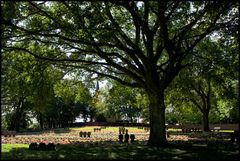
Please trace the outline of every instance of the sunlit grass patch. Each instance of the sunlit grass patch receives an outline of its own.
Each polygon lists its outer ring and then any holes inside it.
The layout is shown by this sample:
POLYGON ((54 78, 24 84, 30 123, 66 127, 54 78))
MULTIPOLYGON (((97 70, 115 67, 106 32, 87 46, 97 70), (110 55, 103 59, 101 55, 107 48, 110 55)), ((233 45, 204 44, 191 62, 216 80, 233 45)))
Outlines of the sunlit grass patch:
POLYGON ((29 145, 27 144, 1 144, 1 152, 8 152, 14 148, 28 148, 29 145))
POLYGON ((168 127, 167 131, 182 131, 182 129, 169 128, 168 127))
MULTIPOLYGON (((70 128, 70 130, 83 131, 93 131, 95 127, 96 128, 101 128, 101 126, 87 126, 85 127, 80 127, 74 128, 70 128)), ((107 127, 103 129, 101 129, 101 131, 112 132, 116 132, 118 133, 119 131, 119 127, 107 127)), ((127 128, 129 132, 144 131, 143 129, 139 129, 136 127, 125 127, 126 130, 127 128)))
POLYGON ((221 130, 218 132, 226 132, 231 133, 235 131, 233 130, 221 130))

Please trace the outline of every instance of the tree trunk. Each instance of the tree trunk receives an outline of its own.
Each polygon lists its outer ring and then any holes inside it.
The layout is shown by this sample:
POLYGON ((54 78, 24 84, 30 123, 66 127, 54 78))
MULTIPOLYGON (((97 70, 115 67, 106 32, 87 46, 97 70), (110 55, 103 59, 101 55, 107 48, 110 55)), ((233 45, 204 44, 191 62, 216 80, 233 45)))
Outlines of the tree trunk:
POLYGON ((53 128, 56 128, 55 120, 52 118, 53 126, 53 128))
POLYGON ((20 97, 18 103, 17 108, 16 106, 16 110, 13 115, 11 121, 10 125, 9 130, 14 130, 18 132, 19 130, 21 117, 23 112, 23 101, 22 97, 20 97))
POLYGON ((94 114, 90 114, 90 122, 94 122, 93 121, 94 114))
POLYGON ((51 119, 50 116, 47 116, 47 120, 48 128, 51 129, 52 127, 51 123, 51 119))
POLYGON ((150 134, 148 142, 148 145, 153 146, 164 146, 168 145, 168 143, 166 137, 165 117, 165 111, 164 96, 162 91, 162 94, 159 95, 149 94, 149 98, 150 104, 149 103, 150 127, 150 134))
POLYGON ((208 113, 207 111, 203 113, 203 131, 208 132, 210 131, 209 124, 209 118, 208 120, 209 111, 208 113))
POLYGON ((42 113, 39 113, 39 117, 40 129, 43 130, 43 118, 42 113))
POLYGON ((18 133, 20 129, 20 125, 21 121, 23 121, 25 120, 22 120, 23 108, 24 108, 23 105, 23 100, 20 106, 19 111, 17 111, 15 121, 16 121, 15 128, 15 129, 18 133))

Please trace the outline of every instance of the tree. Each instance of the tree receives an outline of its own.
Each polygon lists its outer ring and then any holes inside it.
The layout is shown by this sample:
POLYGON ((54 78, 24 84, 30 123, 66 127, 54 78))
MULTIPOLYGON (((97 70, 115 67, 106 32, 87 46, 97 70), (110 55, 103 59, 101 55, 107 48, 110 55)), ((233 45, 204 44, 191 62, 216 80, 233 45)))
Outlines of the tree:
POLYGON ((30 59, 34 57, 20 53, 18 53, 18 57, 15 52, 10 52, 10 53, 2 55, 3 59, 2 64, 3 64, 2 69, 2 79, 1 83, 2 87, 1 90, 2 94, 1 96, 2 104, 1 104, 3 114, 7 116, 8 118, 8 127, 6 127, 10 130, 14 130, 18 131, 21 127, 21 123, 25 122, 24 118, 24 114, 27 109, 28 111, 28 107, 29 101, 28 102, 29 93, 31 89, 30 85, 31 83, 29 79, 29 74, 26 70, 26 68, 28 68, 33 65, 30 62, 22 64, 21 61, 29 60, 30 59))
POLYGON ((93 119, 94 115, 93 100, 93 99, 88 88, 80 81, 79 80, 63 79, 65 80, 61 80, 54 85, 54 91, 56 96, 62 98, 64 102, 67 106, 73 103, 73 104, 75 107, 80 109, 80 113, 81 113, 86 123, 87 119, 87 118, 90 114, 91 121, 93 119))
POLYGON ((8 119, 10 121, 8 129, 17 131, 21 128, 28 124, 24 124, 27 120, 29 111, 36 112, 39 116, 42 115, 46 107, 52 100, 54 96, 53 89, 53 84, 56 80, 61 78, 62 73, 57 70, 53 68, 49 64, 44 61, 39 60, 37 61, 32 55, 20 52, 11 52, 7 51, 2 54, 3 61, 2 66, 2 82, 1 86, 2 96, 2 108, 5 114, 12 117, 8 119))
POLYGON ((232 52, 226 47, 220 46, 218 42, 208 39, 204 39, 204 41, 198 44, 194 51, 201 59, 194 59, 190 61, 194 63, 194 65, 183 70, 172 85, 173 90, 170 95, 172 102, 176 102, 178 104, 189 102, 193 105, 198 108, 202 115, 203 131, 210 131, 209 126, 209 116, 210 110, 214 109, 221 115, 225 115, 225 116, 217 116, 227 118, 225 113, 231 113, 229 112, 236 104, 236 95, 234 94, 234 90, 233 81, 237 79, 236 70, 238 64, 235 62, 237 54, 232 52))
POLYGON ((115 81, 111 81, 107 83, 112 85, 110 86, 105 86, 107 87, 99 92, 99 96, 103 97, 102 100, 97 100, 100 102, 96 102, 98 107, 98 113, 100 113, 104 114, 106 118, 113 118, 116 120, 114 121, 123 119, 132 122, 136 121, 136 118, 141 116, 142 109, 143 107, 138 104, 137 101, 137 97, 140 93, 139 90, 128 87, 123 86, 117 82, 115 81), (99 104, 103 104, 101 105, 105 107, 99 107, 99 104))
POLYGON ((236 28, 236 24, 232 23, 238 18, 237 10, 231 10, 238 3, 230 1, 220 2, 215 1, 193 2, 146 2, 130 1, 108 2, 79 2, 75 1, 65 2, 6 2, 2 4, 3 11, 3 38, 5 43, 3 43, 3 50, 20 50, 31 54, 38 58, 56 62, 65 65, 87 70, 96 74, 116 80, 125 85, 142 88, 146 91, 149 101, 150 136, 148 142, 149 145, 154 145, 158 146, 167 145, 165 125, 165 111, 164 94, 165 90, 182 69, 188 65, 188 62, 184 61, 188 55, 191 55, 194 48, 202 39, 214 31, 228 27, 236 28), (37 49, 43 44, 48 49, 42 52, 37 49), (23 46, 15 46, 15 41, 21 41, 25 43, 23 46), (12 6, 12 10, 8 11, 9 6, 12 6), (34 48, 28 47, 34 43, 34 48))

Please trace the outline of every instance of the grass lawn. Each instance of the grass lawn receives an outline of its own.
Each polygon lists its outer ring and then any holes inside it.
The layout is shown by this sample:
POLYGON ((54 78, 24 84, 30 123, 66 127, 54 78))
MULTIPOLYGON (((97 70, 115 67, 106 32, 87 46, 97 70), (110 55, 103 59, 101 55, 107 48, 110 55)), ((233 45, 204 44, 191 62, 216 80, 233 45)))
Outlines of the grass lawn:
POLYGON ((203 144, 192 144, 194 145, 183 143, 170 143, 169 147, 162 148, 156 147, 150 147, 146 145, 146 142, 141 142, 133 144, 126 144, 124 143, 120 144, 116 142, 96 142, 94 143, 77 144, 75 145, 71 144, 61 145, 61 144, 56 146, 56 151, 32 151, 28 150, 28 144, 2 144, 1 154, 1 160, 40 160, 38 159, 47 160, 49 159, 56 160, 54 159, 61 160, 110 160, 114 159, 119 160, 140 160, 144 159, 165 160, 238 160, 239 155, 237 148, 229 148, 227 149, 223 147, 209 147, 203 144))
MULTIPOLYGON (((101 126, 87 126, 85 127, 72 128, 68 128, 71 130, 82 131, 93 131, 94 128, 101 128, 101 126)), ((118 133, 119 131, 119 127, 108 127, 105 129, 100 129, 103 131, 110 131, 118 133)), ((139 129, 136 127, 125 127, 125 129, 128 129, 130 131, 144 131, 143 129, 139 129)))
MULTIPOLYGON (((235 131, 233 130, 219 130, 219 132, 229 133, 233 133, 235 131)), ((216 132, 215 130, 214 132, 216 132)))
MULTIPOLYGON (((83 131, 93 131, 93 128, 99 128, 102 126, 86 126, 86 127, 70 128, 69 128, 70 130, 83 131)), ((107 127, 106 129, 102 129, 102 130, 107 131, 117 132, 119 131, 119 127, 107 127)), ((130 131, 143 131, 143 129, 139 129, 136 127, 124 127, 130 131)), ((167 131, 172 131, 177 132, 175 131, 181 132, 182 130, 183 129, 169 128, 168 127, 167 131)), ((230 133, 234 132, 234 130, 219 130, 219 132, 230 133)), ((213 131, 216 133, 217 133, 217 131, 213 131)))
MULTIPOLYGON (((1 159, 4 160, 76 160, 148 160, 222 160, 239 160, 239 156, 238 145, 230 143, 230 139, 227 133, 219 135, 217 132, 211 133, 197 133, 181 134, 180 129, 167 129, 170 134, 170 138, 168 138, 170 146, 166 147, 150 147, 146 145, 146 141, 148 138, 149 132, 147 132, 143 129, 139 129, 136 127, 124 127, 129 130, 129 134, 133 133, 136 134, 136 138, 137 142, 134 144, 119 143, 114 141, 118 138, 119 127, 108 127, 100 131, 102 132, 93 132, 93 128, 100 128, 100 126, 93 127, 89 127, 74 128, 64 131, 57 129, 50 133, 50 132, 32 135, 31 133, 17 136, 15 137, 2 137, 1 152, 1 159), (28 142, 40 142, 44 141, 52 142, 56 143, 56 151, 32 151, 28 150, 28 142), (92 133, 91 138, 83 138, 79 137, 79 131, 91 131, 92 133)), ((225 133, 230 131, 219 131, 225 133)))

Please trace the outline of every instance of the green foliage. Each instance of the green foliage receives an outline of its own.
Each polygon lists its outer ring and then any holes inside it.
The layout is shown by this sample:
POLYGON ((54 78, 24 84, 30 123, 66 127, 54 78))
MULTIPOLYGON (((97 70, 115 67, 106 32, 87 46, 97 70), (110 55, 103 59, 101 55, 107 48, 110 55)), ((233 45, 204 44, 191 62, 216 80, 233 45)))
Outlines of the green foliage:
POLYGON ((116 82, 111 82, 112 86, 108 88, 102 90, 98 95, 98 99, 99 99, 96 103, 98 113, 100 113, 104 114, 106 118, 110 118, 115 116, 115 120, 122 119, 132 121, 130 122, 137 121, 133 119, 135 119, 138 117, 148 117, 148 114, 144 113, 147 109, 147 103, 146 96, 144 96, 140 90, 134 89, 127 87, 125 87, 116 82))
POLYGON ((180 115, 185 115, 187 119, 191 122, 200 122, 201 118, 199 116, 199 112, 203 112, 198 108, 204 109, 206 104, 203 99, 209 97, 210 105, 211 106, 209 119, 211 123, 224 122, 232 122, 235 117, 236 122, 236 116, 230 119, 230 114, 232 110, 236 109, 237 101, 237 96, 234 90, 234 82, 237 78, 236 76, 237 72, 234 68, 238 65, 233 63, 236 57, 236 53, 231 53, 230 47, 224 47, 219 45, 219 43, 210 41, 210 39, 206 39, 197 46, 195 52, 193 56, 199 57, 201 59, 197 59, 194 57, 191 58, 193 65, 181 71, 179 75, 175 80, 172 85, 167 92, 167 98, 166 103, 173 106, 170 107, 174 109, 175 116, 170 116, 174 114, 172 114, 168 117, 172 117, 180 121, 185 121, 178 116, 180 115), (198 113, 194 108, 199 109, 198 113), (192 111, 189 116, 186 114, 192 111), (197 103, 200 107, 196 107, 197 103), (195 118, 196 120, 192 119, 195 118))
POLYGON ((53 67, 45 61, 36 60, 32 55, 24 54, 21 52, 11 52, 5 51, 3 54, 3 73, 2 86, 1 90, 3 94, 4 105, 2 109, 2 126, 7 129, 15 122, 15 118, 20 109, 21 112, 19 116, 20 122, 20 128, 27 128, 32 122, 27 114, 32 111, 33 115, 29 117, 35 117, 40 114, 43 115, 45 124, 56 124, 53 126, 59 126, 57 122, 62 122, 66 121, 66 123, 75 121, 75 117, 79 116, 81 110, 87 108, 87 106, 91 106, 91 95, 87 88, 80 82, 65 80, 59 80, 62 78, 63 72, 53 67), (81 107, 74 106, 76 102, 81 102, 81 107), (63 103, 56 97, 61 97, 64 101, 63 103), (19 106, 19 101, 22 101, 23 106, 19 106), (49 119, 54 120, 49 122, 49 119), (63 120, 59 119, 63 117, 63 120))

